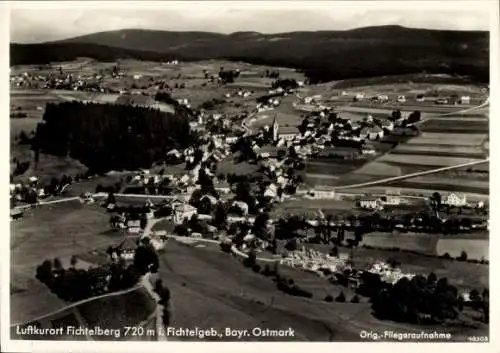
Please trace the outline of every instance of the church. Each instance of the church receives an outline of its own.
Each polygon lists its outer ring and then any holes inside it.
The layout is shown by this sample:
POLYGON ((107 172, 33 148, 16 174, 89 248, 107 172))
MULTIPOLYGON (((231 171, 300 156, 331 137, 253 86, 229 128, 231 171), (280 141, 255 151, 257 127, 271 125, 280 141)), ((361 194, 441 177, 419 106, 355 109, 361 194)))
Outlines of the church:
POLYGON ((296 135, 298 131, 297 128, 290 129, 286 129, 291 131, 290 132, 286 131, 280 131, 280 127, 278 123, 276 118, 276 114, 274 114, 274 117, 271 129, 272 133, 273 142, 277 143, 280 139, 284 139, 285 141, 289 141, 294 140, 296 135))

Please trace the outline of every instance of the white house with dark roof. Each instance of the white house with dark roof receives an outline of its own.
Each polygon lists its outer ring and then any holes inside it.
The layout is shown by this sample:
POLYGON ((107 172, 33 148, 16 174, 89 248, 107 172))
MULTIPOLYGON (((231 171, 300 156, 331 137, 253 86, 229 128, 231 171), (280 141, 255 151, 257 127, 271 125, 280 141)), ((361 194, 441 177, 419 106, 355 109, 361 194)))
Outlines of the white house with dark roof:
POLYGON ((381 208, 381 203, 379 198, 373 197, 364 197, 359 200, 359 206, 364 209, 377 209, 381 208))
POLYGON ((195 214, 197 214, 197 209, 191 205, 182 203, 183 204, 179 204, 174 207, 173 220, 175 224, 182 224, 183 220, 185 219, 189 219, 195 214))
POLYGON ((458 207, 465 206, 467 203, 466 195, 462 193, 450 193, 444 198, 442 203, 448 205, 458 207))

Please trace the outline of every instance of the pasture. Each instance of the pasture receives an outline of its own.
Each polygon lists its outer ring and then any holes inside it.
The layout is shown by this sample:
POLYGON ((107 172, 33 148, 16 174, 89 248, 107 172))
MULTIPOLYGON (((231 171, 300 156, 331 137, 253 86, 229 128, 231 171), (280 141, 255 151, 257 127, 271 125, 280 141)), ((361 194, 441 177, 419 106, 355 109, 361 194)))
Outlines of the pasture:
POLYGON ((427 175, 429 176, 424 176, 392 182, 388 185, 406 188, 404 187, 413 188, 426 188, 438 190, 468 192, 489 194, 489 180, 465 180, 457 178, 447 178, 437 177, 433 175, 427 175))
POLYGON ((438 255, 442 255, 446 253, 453 257, 459 257, 462 251, 466 252, 469 259, 473 259, 478 260, 484 259, 489 260, 489 239, 452 239, 442 238, 437 242, 436 251, 438 255))
POLYGON ((44 286, 35 279, 35 269, 45 260, 51 260, 56 257, 64 258, 85 253, 97 248, 104 248, 109 245, 121 242, 119 234, 105 234, 109 229, 109 215, 95 206, 85 206, 76 201, 41 207, 26 211, 23 218, 11 223, 10 242, 11 264, 11 284, 21 291, 11 294, 11 314, 16 316, 11 321, 22 321, 57 309, 64 304, 57 298, 44 286))
POLYGON ((420 126, 421 131, 425 132, 444 133, 450 134, 451 133, 476 134, 488 133, 489 129, 489 125, 487 120, 471 120, 470 118, 466 120, 450 118, 442 118, 438 119, 433 119, 423 122, 420 126))
POLYGON ((419 136, 409 140, 407 143, 410 144, 415 144, 415 143, 420 145, 425 144, 435 145, 470 146, 476 146, 480 145, 487 138, 486 134, 481 134, 475 133, 475 134, 445 133, 427 132, 423 132, 419 136))
POLYGON ((380 158, 380 162, 401 163, 409 163, 420 166, 437 167, 435 168, 458 165, 479 161, 481 159, 474 158, 448 157, 416 154, 386 154, 380 158))
MULTIPOLYGON (((371 315, 368 303, 324 303, 325 294, 338 295, 339 287, 325 283, 325 279, 280 266, 280 272, 313 292, 313 298, 309 299, 286 295, 276 289, 276 285, 271 279, 242 266, 240 261, 229 255, 177 243, 169 242, 160 261, 159 277, 166 283, 172 295, 173 319, 172 325, 180 327, 202 327, 251 329, 255 327, 268 328, 293 328, 296 334, 291 340, 310 341, 359 341, 360 330, 376 327, 382 329, 392 330, 394 323, 377 320, 371 315)), ((403 324, 397 324, 409 332, 421 332, 422 327, 403 324)), ((246 337, 250 340, 274 340, 271 338, 246 337)), ((235 342, 237 338, 225 338, 235 342)), ((285 338, 274 338, 281 340, 285 338)))

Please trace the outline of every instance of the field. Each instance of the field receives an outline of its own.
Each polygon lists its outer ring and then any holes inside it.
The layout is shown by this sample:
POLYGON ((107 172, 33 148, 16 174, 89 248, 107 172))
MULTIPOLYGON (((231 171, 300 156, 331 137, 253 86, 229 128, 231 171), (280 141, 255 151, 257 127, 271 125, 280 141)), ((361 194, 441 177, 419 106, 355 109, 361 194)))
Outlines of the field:
POLYGON ((103 211, 94 206, 83 206, 77 201, 38 208, 34 210, 26 211, 23 218, 11 223, 11 285, 15 291, 11 296, 11 317, 13 322, 25 321, 31 318, 59 308, 64 304, 34 278, 36 267, 45 260, 57 257, 64 258, 85 253, 112 244, 118 243, 120 239, 118 235, 105 235, 109 228, 109 216, 103 211), (33 301, 34 297, 41 299, 33 301))
MULTIPOLYGON (((235 259, 229 255, 224 255, 219 252, 179 244, 170 241, 161 260, 159 275, 168 286, 172 294, 173 320, 172 325, 183 327, 203 327, 246 329, 257 327, 266 328, 291 328, 295 330, 295 336, 291 340, 314 341, 359 341, 359 331, 376 327, 382 329, 403 329, 412 332, 420 332, 422 327, 380 321, 371 316, 368 303, 353 304, 349 303, 327 303, 323 301, 325 294, 337 295, 340 291, 339 287, 325 283, 324 279, 290 269, 282 268, 282 273, 306 288, 314 291, 312 300, 285 295, 277 290, 275 285, 271 280, 244 267, 235 259)), ((266 340, 266 338, 249 336, 247 340, 266 340)), ((238 339, 225 338, 234 341, 238 339)), ((459 339, 460 335, 453 337, 459 339)))
POLYGON ((471 156, 470 158, 479 157, 484 157, 485 155, 484 151, 478 146, 457 146, 435 145, 421 144, 423 145, 415 144, 402 144, 394 149, 391 154, 409 154, 432 155, 437 155, 455 157, 462 155, 471 156))
POLYGON ((486 138, 486 134, 475 134, 445 133, 440 133, 424 132, 419 136, 406 142, 409 144, 418 144, 443 145, 447 145, 472 146, 476 146, 481 145, 486 138))
MULTIPOLYGON (((131 340, 131 335, 125 337, 125 326, 132 326, 137 327, 142 323, 146 322, 151 315, 155 312, 156 304, 145 289, 139 288, 126 293, 110 297, 100 298, 82 303, 68 308, 64 310, 42 318, 37 321, 28 323, 20 327, 32 324, 44 327, 63 328, 64 334, 51 336, 23 335, 24 336, 17 335, 13 328, 11 337, 19 339, 30 339, 37 340, 50 338, 52 340, 84 340, 88 338, 83 335, 72 336, 66 332, 66 327, 71 326, 93 329, 97 327, 116 330, 121 334, 118 336, 99 336, 97 335, 91 336, 92 340, 131 340)), ((154 318, 148 320, 154 322, 154 318)))
POLYGON ((448 133, 463 133, 467 134, 484 133, 488 133, 489 127, 488 120, 481 120, 470 118, 467 119, 463 118, 451 118, 446 118, 434 119, 426 121, 420 125, 421 130, 425 132, 448 133))
MULTIPOLYGON (((403 234, 399 236, 407 239, 400 239, 399 244, 401 249, 405 248, 409 250, 425 252, 430 255, 425 256, 417 253, 390 250, 394 246, 390 238, 395 235, 371 233, 364 236, 363 243, 382 247, 377 249, 359 247, 352 250, 348 248, 339 248, 339 252, 350 256, 358 268, 368 268, 375 262, 385 262, 391 257, 401 264, 398 266, 403 272, 426 275, 433 271, 439 277, 446 277, 450 283, 462 290, 469 290, 473 288, 480 290, 489 287, 489 266, 487 265, 443 259, 433 256, 448 252, 451 256, 458 256, 462 250, 470 252, 472 258, 476 257, 481 258, 487 251, 488 247, 481 247, 481 245, 487 244, 488 240, 480 239, 462 239, 454 237, 448 238, 434 238, 436 236, 403 234), (453 246, 459 253, 455 255, 450 251, 453 246), (442 247, 445 242, 449 244, 448 248, 442 247), (474 247, 483 250, 474 252, 474 247), (411 239, 417 237, 421 239, 411 239)), ((327 254, 331 249, 332 245, 306 244, 305 246, 327 254)))
POLYGON ((419 165, 426 167, 428 166, 437 168, 442 167, 460 165, 478 161, 480 159, 472 158, 449 157, 435 156, 431 156, 416 154, 387 154, 380 158, 380 162, 399 163, 406 163, 410 160, 412 164, 419 165))

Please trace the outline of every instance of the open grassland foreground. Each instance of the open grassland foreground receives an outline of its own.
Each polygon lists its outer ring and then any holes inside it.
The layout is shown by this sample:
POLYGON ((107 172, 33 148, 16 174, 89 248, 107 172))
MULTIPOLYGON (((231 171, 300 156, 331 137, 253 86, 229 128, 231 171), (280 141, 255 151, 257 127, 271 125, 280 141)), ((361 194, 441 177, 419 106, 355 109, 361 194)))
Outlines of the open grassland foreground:
MULTIPOLYGON (((411 332, 421 332, 422 327, 378 320, 370 314, 370 303, 329 303, 322 301, 327 293, 336 296, 343 288, 328 283, 322 278, 296 270, 283 268, 283 274, 309 289, 314 289, 314 296, 310 299, 295 297, 284 294, 276 289, 276 284, 269 279, 244 267, 233 257, 200 248, 170 242, 161 258, 160 277, 169 285, 174 303, 173 327, 189 327, 194 324, 201 328, 213 327, 220 329, 227 327, 251 330, 255 327, 286 330, 291 327, 295 333, 294 337, 257 337, 250 335, 246 340, 348 341, 360 341, 360 331, 372 329, 411 332)), ((453 334, 453 339, 460 340, 467 331, 462 329, 449 329, 453 334)), ((236 341, 236 337, 226 337, 225 340, 236 341)), ((434 327, 426 327, 425 330, 433 331, 434 327)))

